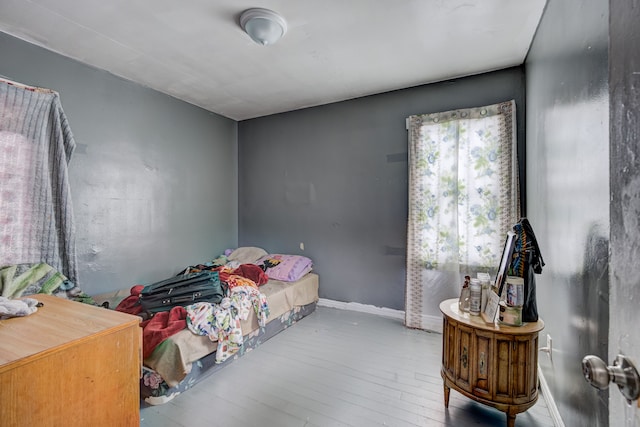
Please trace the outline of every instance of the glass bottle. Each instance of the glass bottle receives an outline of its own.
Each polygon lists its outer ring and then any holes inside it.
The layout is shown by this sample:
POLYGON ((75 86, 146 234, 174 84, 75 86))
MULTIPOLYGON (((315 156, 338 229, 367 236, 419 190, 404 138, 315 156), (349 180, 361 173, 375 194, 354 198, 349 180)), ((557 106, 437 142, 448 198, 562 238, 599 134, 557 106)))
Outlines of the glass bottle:
POLYGON ((479 279, 475 278, 471 279, 469 289, 470 289, 469 304, 469 310, 470 314, 475 315, 479 315, 481 310, 481 283, 479 279))

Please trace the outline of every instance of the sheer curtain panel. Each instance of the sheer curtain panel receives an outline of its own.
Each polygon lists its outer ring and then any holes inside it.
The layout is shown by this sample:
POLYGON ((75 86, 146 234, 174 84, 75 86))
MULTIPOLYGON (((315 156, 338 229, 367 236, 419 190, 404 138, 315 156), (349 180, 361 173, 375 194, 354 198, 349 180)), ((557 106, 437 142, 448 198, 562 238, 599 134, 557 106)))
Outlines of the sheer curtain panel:
POLYGON ((434 316, 439 316, 438 306, 442 299, 458 296, 464 275, 474 276, 479 271, 496 274, 506 234, 520 217, 515 128, 515 101, 509 101, 493 105, 438 113, 409 116, 408 121, 409 143, 409 200, 405 318, 405 326, 422 329, 432 329, 434 316))

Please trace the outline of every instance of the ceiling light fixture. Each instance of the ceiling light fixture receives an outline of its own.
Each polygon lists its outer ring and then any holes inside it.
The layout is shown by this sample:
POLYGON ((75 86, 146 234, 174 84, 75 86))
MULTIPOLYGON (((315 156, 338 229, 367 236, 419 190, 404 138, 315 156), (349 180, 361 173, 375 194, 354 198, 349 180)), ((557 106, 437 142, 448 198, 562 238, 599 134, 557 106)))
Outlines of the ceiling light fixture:
POLYGON ((254 8, 244 11, 241 15, 240 20, 240 24, 244 31, 257 43, 263 45, 270 45, 275 43, 287 32, 287 24, 283 17, 270 10, 262 8, 254 8))

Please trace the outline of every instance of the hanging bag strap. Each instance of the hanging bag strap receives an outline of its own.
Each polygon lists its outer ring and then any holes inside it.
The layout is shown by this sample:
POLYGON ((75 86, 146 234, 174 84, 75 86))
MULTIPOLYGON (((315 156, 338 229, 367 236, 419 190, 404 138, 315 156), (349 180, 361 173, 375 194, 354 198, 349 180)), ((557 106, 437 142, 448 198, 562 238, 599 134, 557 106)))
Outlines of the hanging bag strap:
POLYGON ((538 244, 536 236, 530 223, 526 217, 521 219, 521 223, 527 235, 531 240, 531 243, 534 251, 534 255, 531 260, 531 264, 536 274, 541 274, 542 268, 545 264, 538 244))

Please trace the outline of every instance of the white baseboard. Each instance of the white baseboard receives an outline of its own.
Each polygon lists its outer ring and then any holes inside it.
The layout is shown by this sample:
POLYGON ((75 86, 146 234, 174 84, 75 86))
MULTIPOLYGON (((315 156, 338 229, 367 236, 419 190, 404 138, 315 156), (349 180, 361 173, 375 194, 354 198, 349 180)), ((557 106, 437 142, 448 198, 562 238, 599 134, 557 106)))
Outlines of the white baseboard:
POLYGON ((438 333, 443 334, 443 319, 441 316, 423 315, 421 317, 421 323, 423 327, 422 329, 429 331, 438 333))
MULTIPOLYGON (((391 318, 400 320, 404 322, 405 318, 405 311, 370 305, 353 302, 344 302, 321 298, 320 298, 317 305, 321 306, 367 313, 391 318)), ((425 329, 434 332, 442 333, 442 318, 437 316, 422 315, 422 324, 425 325, 425 329)))
POLYGON ((320 298, 317 305, 346 310, 356 311, 388 317, 396 319, 404 320, 405 314, 404 310, 399 310, 382 307, 380 307, 353 302, 345 302, 321 298, 320 298))
POLYGON ((556 405, 547 382, 539 365, 538 366, 538 374, 542 395, 545 400, 548 409, 551 417, 556 427, 565 427, 564 423, 561 417, 558 409, 556 405))

